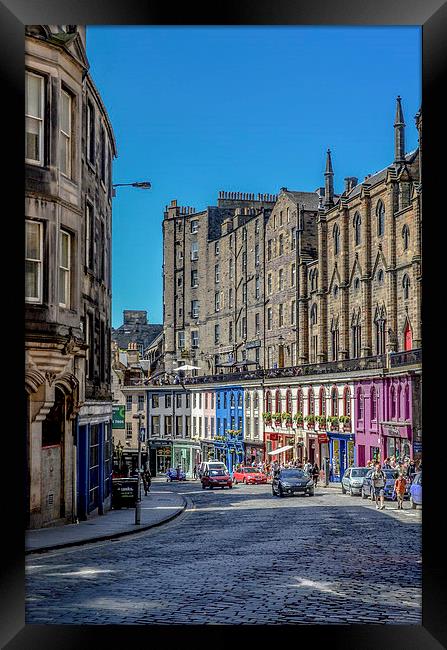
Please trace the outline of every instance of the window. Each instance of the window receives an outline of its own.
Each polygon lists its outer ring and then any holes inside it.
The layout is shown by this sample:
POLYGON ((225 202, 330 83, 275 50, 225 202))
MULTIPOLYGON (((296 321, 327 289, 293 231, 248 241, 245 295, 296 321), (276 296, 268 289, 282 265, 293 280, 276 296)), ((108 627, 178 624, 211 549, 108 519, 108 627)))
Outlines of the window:
POLYGON ((258 335, 260 334, 260 315, 259 313, 255 313, 255 334, 258 335))
POLYGON ((275 391, 275 410, 277 413, 281 413, 282 411, 282 404, 281 393, 279 389, 275 391))
POLYGON ((215 421, 213 417, 210 417, 210 437, 213 438, 214 438, 214 429, 215 421))
POLYGON ((283 212, 281 209, 279 219, 279 224, 280 226, 283 225, 283 212))
POLYGON ((260 280, 259 276, 256 276, 255 281, 255 298, 258 299, 259 299, 260 295, 260 280))
POLYGON ((144 411, 145 400, 144 395, 138 395, 138 411, 144 411))
POLYGON ((269 273, 267 279, 267 294, 270 295, 272 294, 272 275, 273 274, 269 273))
POLYGON ((255 247, 255 266, 259 266, 260 262, 259 249, 259 244, 256 244, 255 247))
POLYGON ((152 408, 159 408, 159 396, 158 394, 154 394, 152 395, 151 404, 152 408))
POLYGON ((291 231, 291 250, 295 250, 296 248, 296 228, 292 228, 291 231))
POLYGON ((94 352, 95 348, 94 335, 94 316, 92 312, 87 312, 86 317, 86 342, 87 346, 86 355, 86 375, 88 379, 93 379, 94 373, 94 352))
POLYGON ((193 287, 193 288, 198 286, 198 270, 191 270, 191 287, 193 287))
POLYGON ((199 346, 199 334, 198 330, 192 330, 191 333, 191 347, 194 348, 198 348, 199 346))
POLYGON ((356 358, 360 357, 361 351, 361 329, 360 312, 356 313, 358 314, 353 314, 351 322, 352 349, 352 357, 356 358))
POLYGON ((43 227, 41 223, 29 220, 26 220, 25 262, 25 302, 42 303, 42 276, 43 278, 42 268, 43 260, 42 255, 43 243, 42 239, 43 235, 42 231, 43 227))
POLYGON ((93 208, 91 204, 87 202, 86 205, 85 233, 85 264, 89 269, 93 269, 94 247, 94 215, 93 208))
POLYGON ((198 260, 198 242, 192 242, 191 245, 191 260, 198 260))
POLYGON ((316 325, 317 323, 317 306, 318 305, 314 304, 311 309, 310 317, 311 321, 311 325, 316 325))
POLYGON ((198 220, 191 220, 191 232, 192 234, 196 234, 198 231, 198 224, 199 224, 198 220))
POLYGON ((286 392, 286 412, 291 414, 292 412, 292 394, 290 389, 289 388, 286 392))
POLYGON ((86 141, 87 149, 87 158, 90 163, 94 164, 95 158, 95 120, 94 109, 92 103, 88 100, 87 107, 87 143, 86 141))
POLYGON ((171 408, 172 406, 172 397, 170 394, 166 394, 165 397, 165 408, 171 408))
POLYGON ((404 250, 408 250, 409 246, 410 232, 409 228, 407 224, 406 223, 403 227, 402 231, 403 245, 404 250))
POLYGON ((229 262, 229 278, 230 280, 233 279, 233 260, 234 259, 230 258, 228 264, 229 262))
POLYGON ((181 415, 177 416, 176 417, 176 436, 181 437, 183 436, 183 416, 181 415))
POLYGON ((405 420, 409 420, 410 416, 410 393, 409 386, 407 385, 405 386, 404 395, 404 418, 405 420))
POLYGON ((218 241, 216 242, 215 243, 215 254, 216 256, 219 255, 220 251, 220 242, 218 241))
POLYGON ((282 234, 280 235, 279 236, 279 255, 283 255, 284 251, 284 239, 282 234))
POLYGON ((350 388, 346 387, 344 391, 344 401, 343 399, 344 415, 346 416, 350 416, 351 410, 351 395, 350 388))
POLYGON ((357 390, 357 417, 360 421, 361 420, 363 419, 364 407, 364 397, 362 388, 359 387, 357 390))
POLYGON ((220 325, 218 324, 217 323, 214 327, 214 343, 215 345, 219 344, 220 340, 220 325))
POLYGON ((324 388, 322 387, 319 392, 319 414, 323 416, 326 415, 326 392, 324 388))
POLYGON ((376 342, 376 354, 380 355, 385 353, 386 339, 385 340, 386 326, 386 320, 385 315, 383 310, 376 310, 374 321, 375 326, 376 342))
POLYGON ((244 284, 243 287, 243 293, 242 300, 243 304, 247 304, 247 284, 244 284))
POLYGON ((233 308, 233 289, 230 288, 228 294, 228 304, 229 308, 233 308))
POLYGON ((60 167, 61 173, 68 177, 71 177, 72 147, 72 140, 71 136, 72 130, 72 97, 66 91, 62 90, 61 95, 61 106, 60 117, 61 121, 60 134, 60 167))
POLYGON ((132 439, 132 422, 127 422, 126 425, 126 438, 127 440, 132 439))
POLYGON ((372 387, 370 395, 371 409, 371 419, 376 421, 377 417, 377 404, 376 391, 375 387, 372 387))
POLYGON ((283 269, 280 269, 278 272, 278 290, 281 291, 284 289, 284 274, 283 269))
POLYGON ((395 419, 396 417, 397 410, 396 405, 397 407, 396 395, 396 391, 394 386, 392 386, 390 390, 390 397, 391 415, 391 419, 395 419))
POLYGON ((127 395, 126 398, 126 409, 127 411, 131 411, 132 409, 132 395, 127 395))
POLYGON ((291 277, 290 282, 292 287, 296 286, 295 285, 296 271, 296 266, 294 262, 291 266, 291 277))
POLYGON ((179 331, 178 334, 178 348, 180 349, 184 349, 185 347, 185 332, 183 331, 179 331))
POLYGON ((303 416, 304 406, 304 400, 303 393, 301 389, 297 389, 297 413, 299 413, 303 416))
POLYGON ((242 329, 241 336, 244 338, 248 337, 247 336, 247 320, 245 316, 242 319, 242 329))
POLYGON ((267 311, 267 328, 268 330, 272 330, 273 323, 272 314, 272 308, 268 308, 267 311))
POLYGON ((295 323, 296 306, 296 302, 294 299, 291 303, 290 320, 291 325, 294 325, 295 323))
POLYGON ((215 305, 215 310, 217 313, 220 309, 220 292, 216 292, 215 295, 215 301, 214 299, 215 305))
POLYGON ((190 394, 187 392, 185 395, 185 408, 190 408, 190 394))
POLYGON ((278 323, 279 327, 283 327, 284 323, 283 304, 279 304, 278 309, 278 323))
POLYGON ((405 300, 408 300, 409 298, 410 281, 409 277, 406 273, 403 278, 402 284, 403 288, 403 296, 405 300))
POLYGON ((267 243, 267 258, 269 262, 272 258, 272 241, 270 238, 267 243))
POLYGON ((338 359, 339 347, 339 334, 338 323, 334 324, 332 324, 331 329, 332 356, 332 360, 335 361, 339 360, 338 359))
POLYGON ((333 294, 334 298, 337 298, 338 294, 338 285, 335 285, 333 290, 333 294))
POLYGON ((377 219, 377 232, 378 236, 383 236, 384 232, 384 224, 385 210, 382 201, 379 201, 377 205, 376 211, 377 219))
POLYGON ((333 387, 331 393, 331 415, 334 416, 338 416, 338 392, 336 387, 333 387))
POLYGON ((357 291, 360 287, 360 280, 357 276, 357 278, 355 278, 354 283, 354 289, 357 291))
POLYGON ((230 395, 230 408, 234 408, 235 406, 235 396, 233 392, 231 392, 230 395))
POLYGON ((245 399, 245 407, 248 411, 250 409, 251 405, 251 397, 249 392, 246 392, 245 399))
POLYGON ((191 312, 192 318, 197 319, 199 316, 199 301, 197 300, 192 300, 191 303, 191 312))
POLYGON ((242 254, 242 270, 245 271, 246 271, 247 265, 247 253, 244 251, 242 254))
POLYGON ((339 253, 340 241, 340 232, 338 224, 335 224, 333 228, 334 251, 335 256, 339 253))
POLYGON ((379 284, 383 284, 384 280, 384 273, 382 269, 381 268, 378 272, 377 276, 378 282, 379 284))
POLYGON ((229 342, 231 343, 233 340, 233 323, 231 320, 229 323, 229 342))
POLYGON ((361 218, 359 213, 357 211, 354 216, 353 223, 355 234, 355 246, 360 245, 361 241, 361 218))
POLYGON ((105 251, 106 253, 105 246, 105 227, 104 222, 101 218, 99 225, 99 235, 101 244, 100 249, 101 249, 98 258, 98 279, 105 280, 105 251))
POLYGON ((255 223, 255 233, 256 235, 259 234, 259 220, 256 220, 255 223))
POLYGON ((172 436, 173 431, 172 430, 172 416, 170 415, 164 417, 164 434, 167 436, 172 436))
POLYGON ((65 231, 60 230, 59 253, 59 306, 69 308, 70 306, 70 279, 71 249, 71 235, 65 231))
POLYGON ((25 150, 25 155, 26 161, 32 164, 43 165, 44 161, 43 143, 44 139, 44 81, 43 77, 37 75, 26 71, 25 115, 26 119, 25 150))
POLYGON ((215 283, 219 283, 220 279, 219 266, 218 264, 216 265, 215 266, 215 283))
POLYGON ((238 398, 237 403, 238 401, 238 407, 241 408, 242 408, 242 392, 239 392, 238 394, 238 398))
POLYGON ((315 400, 314 393, 313 389, 309 389, 308 394, 308 414, 311 415, 315 415, 315 400))
POLYGON ((176 408, 182 408, 182 394, 176 394, 176 408))

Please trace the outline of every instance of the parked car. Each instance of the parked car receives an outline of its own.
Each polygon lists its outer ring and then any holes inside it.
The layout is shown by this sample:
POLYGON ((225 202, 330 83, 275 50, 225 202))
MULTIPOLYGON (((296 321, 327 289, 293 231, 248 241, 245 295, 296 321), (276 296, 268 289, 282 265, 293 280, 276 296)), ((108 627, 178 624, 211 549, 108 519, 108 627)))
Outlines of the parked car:
POLYGON ((414 479, 410 487, 409 494, 410 503, 412 508, 416 509, 418 505, 422 507, 422 471, 415 475, 414 479))
POLYGON ((361 494, 361 491, 364 477, 368 474, 369 468, 363 467, 349 467, 345 472, 342 478, 341 484, 341 488, 342 494, 348 493, 351 497, 355 494, 361 494))
POLYGON ((257 468, 253 467, 242 467, 233 471, 233 480, 234 484, 241 482, 247 484, 258 484, 267 483, 267 476, 257 468))
POLYGON ((307 494, 310 496, 314 496, 314 486, 313 479, 301 469, 282 469, 274 475, 272 482, 272 495, 282 497, 295 494, 307 494))
POLYGON ((171 482, 175 480, 184 481, 186 481, 186 473, 182 470, 180 469, 169 467, 166 473, 167 482, 171 482))
POLYGON ((208 488, 212 489, 215 487, 221 487, 222 489, 226 487, 232 488, 233 483, 230 475, 224 464, 221 468, 209 468, 205 469, 201 478, 202 489, 208 488))
MULTIPOLYGON (((385 499, 395 499, 394 486, 395 481, 399 474, 399 470, 387 469, 382 469, 386 477, 386 483, 384 489, 384 495, 385 499)), ((365 499, 370 497, 374 500, 374 490, 372 484, 371 477, 374 470, 370 469, 364 478, 361 493, 362 498, 365 499)), ((404 498, 409 498, 409 482, 407 484, 404 498)))
POLYGON ((198 478, 201 479, 205 471, 206 471, 210 469, 223 469, 226 471, 228 471, 226 466, 224 462, 218 461, 208 461, 200 463, 200 464, 198 468, 198 478))

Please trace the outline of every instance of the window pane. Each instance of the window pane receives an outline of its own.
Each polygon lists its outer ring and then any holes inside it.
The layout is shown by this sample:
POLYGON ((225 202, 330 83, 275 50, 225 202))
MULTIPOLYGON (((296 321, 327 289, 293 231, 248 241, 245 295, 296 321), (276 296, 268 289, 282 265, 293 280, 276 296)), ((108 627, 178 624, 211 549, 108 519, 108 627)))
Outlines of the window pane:
POLYGON ((69 265, 69 236, 67 233, 61 232, 61 246, 60 250, 61 254, 60 259, 60 266, 64 267, 64 268, 68 269, 69 265))
POLYGON ((41 98, 42 78, 27 73, 26 94, 26 114, 34 117, 41 118, 42 116, 42 103, 41 98))
POLYGON ((41 123, 34 119, 27 117, 26 120, 26 146, 25 155, 27 159, 39 161, 40 159, 40 133, 41 123))
POLYGON ((26 224, 26 259, 40 260, 40 224, 28 221, 26 224))
POLYGON ((35 262, 26 261, 25 272, 25 298, 32 298, 39 299, 39 264, 35 262))
POLYGON ((70 114, 71 100, 70 96, 66 93, 62 91, 61 100, 61 128, 68 136, 70 133, 70 114))
POLYGON ((60 149, 60 164, 61 172, 66 175, 70 175, 70 160, 69 155, 70 157, 69 139, 61 132, 60 149))
POLYGON ((66 302, 66 282, 67 272, 63 269, 59 268, 59 303, 64 305, 68 304, 66 302))

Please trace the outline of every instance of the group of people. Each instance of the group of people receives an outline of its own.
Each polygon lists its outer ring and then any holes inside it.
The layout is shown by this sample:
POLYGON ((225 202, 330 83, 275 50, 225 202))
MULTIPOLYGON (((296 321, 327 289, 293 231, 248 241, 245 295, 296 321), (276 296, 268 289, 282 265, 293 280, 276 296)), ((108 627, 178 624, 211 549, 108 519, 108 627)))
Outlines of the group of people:
POLYGON ((384 469, 393 469, 398 470, 398 474, 394 482, 394 491, 397 502, 397 509, 403 509, 404 499, 407 485, 412 482, 415 474, 422 470, 422 461, 415 462, 409 459, 401 463, 395 461, 394 457, 386 458, 382 466, 379 461, 374 464, 374 470, 371 476, 371 479, 374 492, 374 497, 376 505, 376 509, 384 510, 384 492, 386 481, 386 477, 384 469))
MULTIPOLYGON (((391 456, 384 459, 382 466, 382 469, 391 469, 396 470, 411 481, 416 473, 422 471, 422 459, 415 461, 406 456, 402 459, 398 459, 394 456, 391 456)), ((371 461, 373 460, 367 462, 367 467, 371 469, 375 467, 378 461, 371 461)))

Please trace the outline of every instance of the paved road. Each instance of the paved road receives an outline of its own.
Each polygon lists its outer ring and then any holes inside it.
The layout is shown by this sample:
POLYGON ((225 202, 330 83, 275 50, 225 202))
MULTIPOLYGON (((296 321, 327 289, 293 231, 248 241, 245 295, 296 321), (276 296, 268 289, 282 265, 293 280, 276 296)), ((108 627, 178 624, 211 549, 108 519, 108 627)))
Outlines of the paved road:
POLYGON ((198 483, 164 485, 163 489, 180 491, 187 496, 190 507, 173 522, 129 538, 29 556, 26 563, 27 580, 26 623, 42 624, 284 624, 288 623, 325 624, 368 623, 421 624, 421 511, 396 511, 396 504, 389 504, 385 510, 377 511, 371 502, 341 494, 337 490, 317 488, 315 497, 273 498, 270 486, 237 486, 232 489, 203 491, 198 483))

